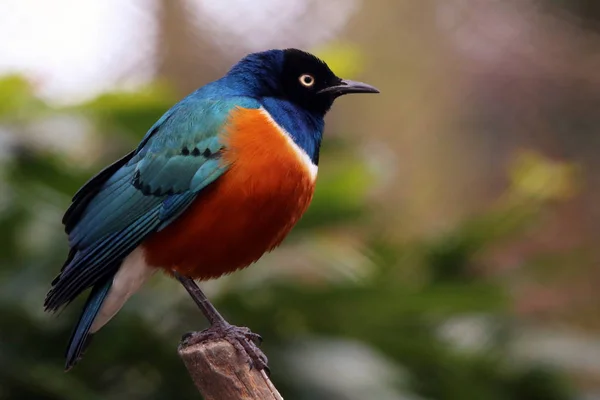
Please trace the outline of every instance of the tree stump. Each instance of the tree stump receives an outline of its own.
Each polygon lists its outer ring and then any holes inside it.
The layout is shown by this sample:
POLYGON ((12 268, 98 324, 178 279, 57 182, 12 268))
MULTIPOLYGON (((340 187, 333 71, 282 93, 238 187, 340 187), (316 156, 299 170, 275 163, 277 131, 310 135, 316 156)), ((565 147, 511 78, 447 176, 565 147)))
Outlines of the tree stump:
POLYGON ((212 341, 208 341, 186 346, 180 344, 178 352, 198 390, 206 400, 284 400, 273 385, 265 372, 250 367, 245 356, 241 354, 226 340, 219 339, 212 341))

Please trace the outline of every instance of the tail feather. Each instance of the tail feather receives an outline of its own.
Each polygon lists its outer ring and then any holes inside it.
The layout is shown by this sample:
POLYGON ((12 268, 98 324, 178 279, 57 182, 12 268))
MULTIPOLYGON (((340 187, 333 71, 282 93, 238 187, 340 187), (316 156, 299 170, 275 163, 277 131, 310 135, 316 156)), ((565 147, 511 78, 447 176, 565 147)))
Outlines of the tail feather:
POLYGON ((71 336, 67 350, 65 369, 69 370, 80 360, 83 352, 91 340, 92 336, 89 332, 93 322, 97 315, 112 285, 113 277, 111 276, 94 285, 81 314, 78 322, 71 336))

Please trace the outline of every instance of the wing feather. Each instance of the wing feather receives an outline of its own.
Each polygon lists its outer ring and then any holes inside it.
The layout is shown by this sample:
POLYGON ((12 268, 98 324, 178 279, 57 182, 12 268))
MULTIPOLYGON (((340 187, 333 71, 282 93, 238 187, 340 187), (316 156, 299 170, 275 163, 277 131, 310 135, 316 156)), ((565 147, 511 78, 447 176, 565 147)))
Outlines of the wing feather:
POLYGON ((148 132, 135 150, 102 171, 85 184, 75 196, 63 219, 71 248, 69 255, 58 277, 54 280, 45 302, 46 310, 55 310, 70 302, 82 292, 97 283, 105 280, 117 271, 122 260, 142 242, 147 236, 171 223, 191 204, 200 192, 225 172, 228 167, 219 160, 223 146, 220 137, 231 112, 235 107, 258 108, 260 104, 254 99, 234 97, 227 100, 204 99, 196 94, 183 100, 166 113, 148 132))

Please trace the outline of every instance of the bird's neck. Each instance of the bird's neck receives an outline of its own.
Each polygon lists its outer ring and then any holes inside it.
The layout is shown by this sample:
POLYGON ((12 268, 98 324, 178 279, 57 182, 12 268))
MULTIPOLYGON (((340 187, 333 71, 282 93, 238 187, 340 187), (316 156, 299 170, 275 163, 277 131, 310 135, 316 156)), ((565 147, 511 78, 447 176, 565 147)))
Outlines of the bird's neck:
POLYGON ((284 100, 272 98, 263 98, 261 102, 266 111, 268 111, 277 124, 283 128, 290 136, 293 140, 311 159, 314 164, 318 165, 320 148, 324 126, 324 121, 323 116, 312 113, 297 106, 290 102, 284 100))

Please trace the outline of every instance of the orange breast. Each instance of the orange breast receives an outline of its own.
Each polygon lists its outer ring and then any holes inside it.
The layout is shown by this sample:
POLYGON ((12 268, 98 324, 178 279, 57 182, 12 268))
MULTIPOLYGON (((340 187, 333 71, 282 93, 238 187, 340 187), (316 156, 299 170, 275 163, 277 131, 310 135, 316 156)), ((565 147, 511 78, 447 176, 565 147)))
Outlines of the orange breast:
POLYGON ((231 167, 218 180, 202 191, 198 198, 179 218, 166 228, 150 236, 143 244, 148 264, 169 270, 174 269, 181 273, 196 279, 209 279, 248 266, 281 242, 308 207, 313 195, 314 182, 305 163, 284 133, 275 125, 267 114, 259 110, 237 109, 232 115, 222 138, 226 146, 221 160, 231 167))

